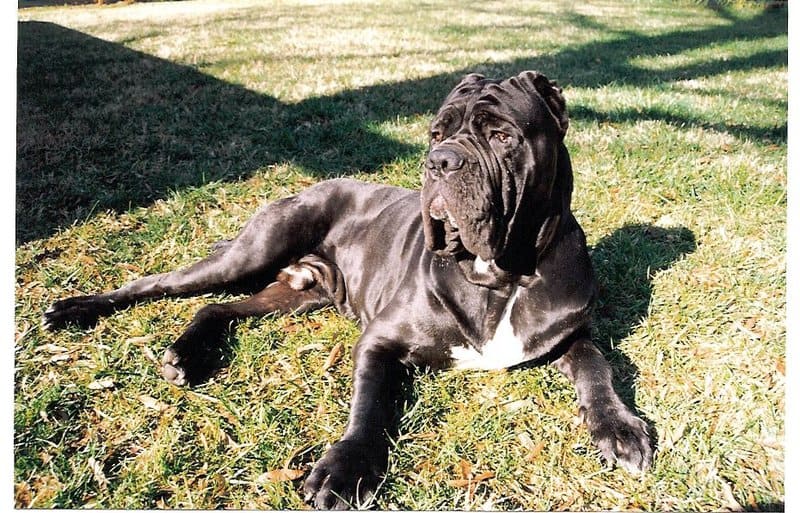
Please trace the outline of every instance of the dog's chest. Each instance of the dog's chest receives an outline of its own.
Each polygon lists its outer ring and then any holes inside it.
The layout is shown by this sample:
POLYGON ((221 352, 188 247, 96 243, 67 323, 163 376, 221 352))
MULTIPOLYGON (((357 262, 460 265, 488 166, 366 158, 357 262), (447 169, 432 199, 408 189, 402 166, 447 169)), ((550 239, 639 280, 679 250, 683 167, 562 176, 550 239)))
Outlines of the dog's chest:
POLYGON ((452 360, 452 367, 460 369, 479 369, 486 370, 506 368, 529 360, 526 354, 524 341, 515 332, 511 320, 513 306, 519 295, 522 288, 518 287, 506 303, 501 319, 495 329, 493 336, 485 341, 480 350, 468 345, 455 345, 450 348, 450 356, 452 360))

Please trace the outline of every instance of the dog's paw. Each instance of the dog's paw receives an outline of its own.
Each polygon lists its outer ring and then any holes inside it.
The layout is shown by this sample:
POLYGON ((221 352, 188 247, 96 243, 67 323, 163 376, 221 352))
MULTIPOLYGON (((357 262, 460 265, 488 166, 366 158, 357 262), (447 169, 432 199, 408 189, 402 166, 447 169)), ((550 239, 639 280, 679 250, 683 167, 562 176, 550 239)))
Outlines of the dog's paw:
POLYGON ((114 307, 112 302, 98 296, 77 296, 55 302, 42 316, 42 327, 47 330, 58 330, 72 324, 82 328, 88 328, 93 327, 101 316, 111 313, 114 307))
POLYGON ((653 453, 650 436, 647 425, 644 421, 633 414, 622 405, 599 412, 583 412, 585 421, 595 443, 605 460, 610 464, 617 463, 632 474, 639 474, 649 469, 652 463, 653 453))
POLYGON ((349 509, 362 507, 370 501, 386 470, 388 449, 379 443, 373 443, 350 440, 342 440, 333 445, 317 464, 305 482, 303 488, 305 501, 318 509, 331 510, 349 509))
POLYGON ((202 382, 222 366, 223 360, 220 348, 222 344, 222 334, 220 330, 212 329, 193 324, 170 346, 166 349, 162 358, 161 374, 164 379, 171 384, 177 386, 193 385, 202 382))

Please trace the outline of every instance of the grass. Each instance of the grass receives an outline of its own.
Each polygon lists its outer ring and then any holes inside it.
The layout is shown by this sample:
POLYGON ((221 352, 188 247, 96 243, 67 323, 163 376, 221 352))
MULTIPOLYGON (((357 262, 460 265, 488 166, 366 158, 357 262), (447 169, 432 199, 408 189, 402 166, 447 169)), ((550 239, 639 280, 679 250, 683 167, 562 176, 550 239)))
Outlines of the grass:
POLYGON ((19 9, 14 420, 14 504, 20 508, 187 508, 300 509, 299 479, 343 429, 350 390, 348 352, 358 338, 358 327, 331 311, 248 321, 230 338, 229 364, 217 377, 191 390, 175 389, 161 380, 154 362, 202 304, 231 297, 169 299, 135 306, 100 321, 96 329, 45 333, 39 327, 39 316, 55 299, 110 289, 138 276, 187 264, 205 255, 214 241, 231 237, 259 205, 334 175, 418 187, 427 123, 449 89, 469 70, 500 77, 535 68, 562 83, 572 118, 567 140, 577 177, 573 208, 586 231, 601 286, 594 337, 613 364, 618 390, 652 424, 658 443, 653 471, 638 479, 602 465, 585 429, 575 425, 576 405, 573 387, 551 367, 497 373, 457 372, 418 376, 376 505, 388 509, 671 510, 767 510, 784 508, 787 89, 787 10, 766 10, 746 5, 712 9, 698 3, 589 1, 573 5, 549 2, 279 2, 195 1, 19 9), (464 477, 493 476, 465 486, 464 477))

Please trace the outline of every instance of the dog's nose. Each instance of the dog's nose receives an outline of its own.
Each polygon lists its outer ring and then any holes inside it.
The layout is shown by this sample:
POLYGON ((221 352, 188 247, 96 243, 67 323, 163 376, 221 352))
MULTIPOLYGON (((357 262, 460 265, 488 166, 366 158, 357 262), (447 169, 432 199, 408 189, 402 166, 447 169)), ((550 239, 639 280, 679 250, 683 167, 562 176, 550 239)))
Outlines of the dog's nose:
POLYGON ((462 168, 464 164, 464 160, 459 154, 452 150, 447 148, 439 148, 431 151, 427 156, 426 166, 431 173, 436 177, 457 171, 462 168))

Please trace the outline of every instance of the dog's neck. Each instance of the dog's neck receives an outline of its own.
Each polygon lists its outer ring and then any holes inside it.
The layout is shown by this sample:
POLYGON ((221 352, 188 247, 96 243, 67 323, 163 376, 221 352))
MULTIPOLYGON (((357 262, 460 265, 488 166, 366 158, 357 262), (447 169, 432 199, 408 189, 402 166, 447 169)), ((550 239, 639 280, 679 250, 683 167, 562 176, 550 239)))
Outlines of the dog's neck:
POLYGON ((498 266, 495 260, 484 261, 478 256, 474 256, 467 253, 463 253, 456 256, 459 266, 467 281, 473 284, 494 289, 499 289, 514 284, 517 280, 517 276, 502 269, 498 266))
POLYGON ((523 251, 513 250, 513 257, 502 256, 499 260, 492 259, 486 262, 479 256, 475 256, 468 253, 462 253, 455 257, 465 277, 470 283, 494 289, 498 289, 515 284, 529 288, 538 277, 537 265, 540 246, 538 242, 542 243, 541 247, 543 251, 556 234, 560 218, 558 216, 542 225, 540 236, 536 238, 538 244, 530 245, 523 251))

